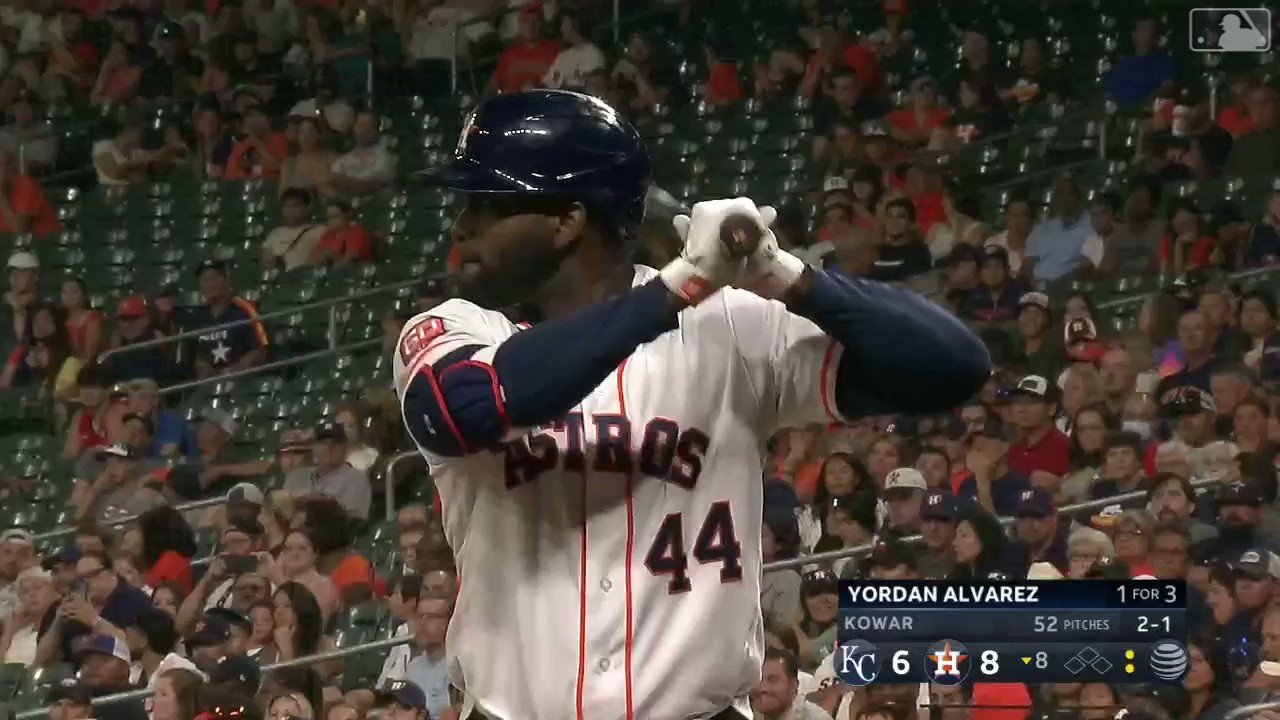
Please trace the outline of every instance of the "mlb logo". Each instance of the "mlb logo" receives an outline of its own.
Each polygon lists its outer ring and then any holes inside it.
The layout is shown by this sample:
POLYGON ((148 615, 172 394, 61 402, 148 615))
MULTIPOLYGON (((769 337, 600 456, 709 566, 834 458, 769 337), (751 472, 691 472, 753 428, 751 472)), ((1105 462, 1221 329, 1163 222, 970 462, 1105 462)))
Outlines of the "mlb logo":
POLYGON ((1267 8, 1195 8, 1190 11, 1190 49, 1199 52, 1268 52, 1272 45, 1272 24, 1271 11, 1267 8))

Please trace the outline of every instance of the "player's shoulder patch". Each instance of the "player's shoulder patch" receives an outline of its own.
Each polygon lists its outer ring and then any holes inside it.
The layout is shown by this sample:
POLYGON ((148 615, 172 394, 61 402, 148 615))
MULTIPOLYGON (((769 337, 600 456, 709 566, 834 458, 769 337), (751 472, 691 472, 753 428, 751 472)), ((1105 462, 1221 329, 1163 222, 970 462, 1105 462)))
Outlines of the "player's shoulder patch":
POLYGON ((411 319, 401 334, 398 349, 402 363, 407 366, 412 364, 415 359, 430 346, 432 342, 447 332, 446 321, 438 316, 423 314, 411 319))

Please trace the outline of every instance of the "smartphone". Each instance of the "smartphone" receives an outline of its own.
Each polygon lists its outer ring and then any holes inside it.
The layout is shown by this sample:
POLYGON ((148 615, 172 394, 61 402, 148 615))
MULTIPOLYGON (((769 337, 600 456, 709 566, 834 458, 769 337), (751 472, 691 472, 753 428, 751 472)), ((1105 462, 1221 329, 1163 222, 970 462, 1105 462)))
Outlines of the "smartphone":
POLYGON ((221 557, 225 565, 227 572, 232 575, 238 575, 252 573, 256 572, 258 567, 258 561, 256 557, 252 555, 236 555, 222 554, 221 557))
POLYGON ((1135 383, 1135 391, 1140 394, 1153 394, 1156 390, 1158 383, 1158 378, 1156 372, 1142 372, 1137 375, 1135 383))
POLYGON ((88 591, 87 583, 84 579, 74 581, 71 589, 72 593, 87 598, 88 591))

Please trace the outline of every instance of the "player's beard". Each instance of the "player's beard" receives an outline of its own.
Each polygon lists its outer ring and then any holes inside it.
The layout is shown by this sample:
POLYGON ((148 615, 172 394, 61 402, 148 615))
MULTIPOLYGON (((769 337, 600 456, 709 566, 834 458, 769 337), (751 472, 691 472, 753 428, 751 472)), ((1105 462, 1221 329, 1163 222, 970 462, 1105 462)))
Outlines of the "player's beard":
POLYGON ((458 291, 461 297, 488 309, 499 310, 531 300, 545 283, 556 274, 562 264, 574 252, 576 241, 558 249, 549 239, 514 244, 507 254, 494 264, 482 262, 480 270, 472 274, 462 274, 458 282, 458 291))

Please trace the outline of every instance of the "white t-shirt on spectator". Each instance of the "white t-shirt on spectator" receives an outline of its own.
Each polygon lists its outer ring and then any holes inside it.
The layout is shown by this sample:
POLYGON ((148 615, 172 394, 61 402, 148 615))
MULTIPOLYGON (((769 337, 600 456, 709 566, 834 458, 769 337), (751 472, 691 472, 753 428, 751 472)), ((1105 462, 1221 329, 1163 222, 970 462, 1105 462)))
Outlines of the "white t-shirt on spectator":
POLYGON ((544 76, 544 83, 548 88, 577 90, 585 86, 587 76, 595 72, 604 70, 605 60, 603 53, 592 43, 585 44, 566 48, 559 53, 544 76))
POLYGON ((282 259, 286 271, 309 263, 312 251, 326 231, 325 225, 309 224, 301 227, 280 226, 271 230, 264 241, 264 246, 273 258, 282 259))
POLYGON ((112 139, 105 139, 94 142, 91 153, 99 184, 117 186, 129 185, 129 181, 119 180, 105 175, 100 167, 98 167, 97 159, 100 155, 109 154, 115 159, 117 163, 123 164, 132 160, 139 160, 145 157, 144 151, 139 148, 127 155, 123 153, 116 147, 112 139))
POLYGON ((368 520, 372 497, 371 487, 367 475, 349 465, 344 465, 338 469, 321 476, 316 467, 300 468, 292 471, 284 478, 283 489, 302 496, 315 494, 333 497, 353 519, 368 520))
POLYGON ((0 23, 20 31, 16 47, 16 51, 20 54, 40 50, 46 41, 46 30, 48 23, 40 14, 11 6, 0 8, 0 23))
MULTIPOLYGON (((354 108, 344 100, 336 99, 329 102, 324 106, 323 117, 326 124, 336 132, 344 134, 348 133, 353 123, 354 117, 354 108)), ((296 103, 290 110, 288 114, 292 117, 318 117, 316 98, 309 98, 296 103)))
POLYGON ((231 599, 230 595, 234 584, 235 578, 228 578, 214 588, 209 594, 205 604, 206 610, 229 604, 231 599))
POLYGON ((1007 240, 1007 231, 1002 231, 984 240, 984 246, 997 246, 1003 248, 1008 252, 1010 271, 1012 275, 1017 275, 1020 270, 1022 262, 1022 257, 1020 253, 1009 248, 1007 240))
POLYGON ((363 181, 376 181, 389 184, 394 178, 396 159, 380 142, 368 147, 357 147, 337 158, 331 168, 334 173, 363 181))
POLYGON ((38 624, 29 624, 18 630, 13 634, 10 645, 3 658, 4 663, 15 663, 30 666, 34 664, 38 645, 38 624))
POLYGON ((377 461, 379 454, 377 450, 367 445, 361 444, 350 447, 347 457, 347 463, 359 471, 367 473, 370 467, 377 461))
POLYGON ((1096 268, 1101 267, 1105 251, 1105 246, 1104 241, 1096 232, 1090 234, 1081 247, 1081 256, 1087 259, 1096 268))
MULTIPOLYGON (((407 669, 412 656, 412 643, 407 643, 392 647, 384 662, 381 672, 374 687, 385 687, 388 682, 396 680, 403 680, 407 678, 407 669)), ((410 623, 404 623, 395 631, 394 638, 408 637, 411 633, 410 623)))
POLYGON ((454 56, 455 50, 460 59, 468 59, 471 55, 471 45, 493 32, 493 25, 486 21, 474 22, 479 16, 469 9, 445 5, 434 8, 426 16, 415 19, 406 49, 407 56, 414 61, 427 59, 448 60, 454 56))
POLYGON ((300 20, 297 8, 293 2, 286 0, 275 0, 270 10, 255 9, 249 17, 250 24, 255 28, 260 38, 266 39, 273 51, 278 52, 288 47, 291 41, 300 35, 300 20))

